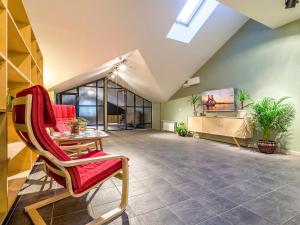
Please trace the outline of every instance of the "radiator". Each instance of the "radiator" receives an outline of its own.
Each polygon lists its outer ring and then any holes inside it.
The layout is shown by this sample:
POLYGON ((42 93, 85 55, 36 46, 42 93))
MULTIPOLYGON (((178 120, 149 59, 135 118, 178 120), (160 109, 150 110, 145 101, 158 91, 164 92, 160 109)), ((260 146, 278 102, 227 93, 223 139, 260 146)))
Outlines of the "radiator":
POLYGON ((162 123, 162 130, 165 131, 171 132, 175 132, 176 128, 176 122, 174 121, 169 121, 163 120, 162 123))

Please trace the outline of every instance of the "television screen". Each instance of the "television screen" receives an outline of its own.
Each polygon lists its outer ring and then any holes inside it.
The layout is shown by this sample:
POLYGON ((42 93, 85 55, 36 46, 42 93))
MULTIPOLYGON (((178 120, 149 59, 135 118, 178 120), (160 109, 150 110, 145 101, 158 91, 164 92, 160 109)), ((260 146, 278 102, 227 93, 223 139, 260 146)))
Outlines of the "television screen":
POLYGON ((228 89, 212 90, 203 92, 202 95, 202 100, 203 110, 206 111, 235 111, 235 103, 234 92, 234 88, 230 88, 228 89))

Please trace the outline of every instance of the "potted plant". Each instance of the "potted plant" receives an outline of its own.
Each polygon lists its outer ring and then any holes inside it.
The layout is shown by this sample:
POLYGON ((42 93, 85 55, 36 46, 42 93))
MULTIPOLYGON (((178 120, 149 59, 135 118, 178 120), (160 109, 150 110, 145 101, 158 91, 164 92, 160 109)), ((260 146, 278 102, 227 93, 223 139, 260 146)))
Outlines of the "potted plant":
POLYGON ((197 116, 197 112, 196 110, 199 106, 199 96, 194 94, 191 95, 193 96, 190 96, 189 100, 188 100, 191 104, 193 107, 193 115, 196 116, 197 116))
POLYGON ((240 110, 238 110, 238 112, 237 117, 244 118, 247 114, 247 110, 244 109, 253 103, 250 103, 246 105, 245 104, 246 101, 251 100, 251 98, 248 92, 244 89, 239 89, 237 96, 237 99, 240 103, 240 110))
POLYGON ((81 131, 79 130, 85 130, 88 123, 88 120, 82 117, 79 117, 69 121, 69 124, 71 128, 71 131, 69 131, 73 134, 77 134, 81 131))
POLYGON ((253 111, 253 116, 254 122, 258 130, 261 134, 262 139, 257 142, 260 152, 265 153, 271 154, 275 152, 277 145, 275 141, 271 140, 271 134, 277 134, 281 133, 286 132, 291 125, 295 117, 295 109, 293 105, 285 102, 289 97, 284 97, 277 100, 269 97, 264 97, 260 102, 254 103, 252 107, 253 111))
POLYGON ((181 122, 177 124, 176 129, 176 134, 177 132, 180 136, 184 136, 183 137, 187 135, 188 131, 187 132, 187 128, 184 122, 181 122))

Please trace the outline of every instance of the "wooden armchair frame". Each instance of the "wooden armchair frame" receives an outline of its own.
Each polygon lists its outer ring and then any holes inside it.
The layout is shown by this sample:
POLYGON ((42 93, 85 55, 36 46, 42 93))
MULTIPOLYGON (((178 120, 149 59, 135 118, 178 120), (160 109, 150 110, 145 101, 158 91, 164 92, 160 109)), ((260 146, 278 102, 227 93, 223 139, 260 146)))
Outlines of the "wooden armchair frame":
POLYGON ((54 164, 58 168, 54 168, 46 163, 46 173, 48 173, 48 170, 56 174, 65 178, 66 182, 66 191, 61 194, 55 196, 39 202, 33 204, 25 207, 25 211, 29 216, 35 225, 46 225, 45 221, 41 217, 37 210, 38 209, 47 205, 61 200, 70 196, 75 197, 79 197, 84 195, 90 191, 90 190, 100 186, 104 182, 112 177, 115 177, 122 180, 122 192, 120 205, 116 208, 89 222, 88 225, 102 224, 107 222, 113 219, 122 214, 125 210, 128 203, 128 178, 129 174, 128 167, 128 158, 124 156, 118 155, 109 155, 105 156, 81 159, 77 159, 68 161, 60 161, 48 151, 44 150, 35 137, 33 130, 31 121, 32 103, 32 95, 29 95, 22 97, 15 98, 13 102, 13 106, 21 105, 25 105, 25 124, 19 124, 15 123, 14 125, 17 132, 23 132, 27 133, 31 142, 35 146, 28 146, 31 150, 40 155, 44 157, 54 164), (122 168, 117 171, 95 185, 84 191, 80 193, 74 193, 73 189, 72 184, 71 176, 66 168, 74 166, 103 161, 104 161, 114 159, 122 159, 122 168))

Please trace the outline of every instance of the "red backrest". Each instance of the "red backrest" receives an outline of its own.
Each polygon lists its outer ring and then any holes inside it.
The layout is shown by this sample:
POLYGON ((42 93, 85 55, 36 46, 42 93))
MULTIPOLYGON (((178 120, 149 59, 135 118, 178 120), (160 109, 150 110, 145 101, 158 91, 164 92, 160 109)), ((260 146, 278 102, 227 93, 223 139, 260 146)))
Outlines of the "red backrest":
MULTIPOLYGON (((42 86, 37 85, 21 91, 17 94, 17 98, 31 94, 32 96, 32 101, 31 124, 32 128, 35 138, 40 145, 43 149, 49 152, 59 160, 64 161, 72 160, 51 138, 46 130, 46 127, 52 127, 56 125, 56 121, 54 115, 51 102, 49 96, 47 92, 42 86)), ((25 105, 18 105, 13 108, 13 119, 15 123, 20 124, 24 124, 25 118, 25 105)), ((77 188, 79 185, 79 180, 80 178, 78 168, 74 167, 71 167, 67 169, 72 179, 73 188, 77 188)), ((35 147, 30 140, 27 133, 23 132, 18 132, 21 138, 30 146, 32 146, 38 149, 36 145, 35 147)), ((53 166, 53 163, 44 157, 45 162, 53 166)), ((55 181, 57 179, 54 177, 55 181)))
POLYGON ((76 110, 74 105, 63 105, 53 104, 52 106, 54 114, 56 121, 56 125, 52 127, 54 131, 59 132, 70 131, 69 121, 74 119, 75 117, 76 119, 76 110))

